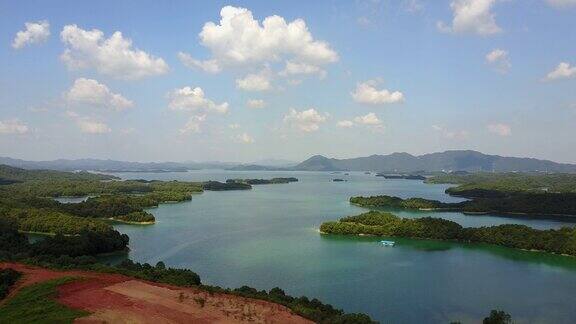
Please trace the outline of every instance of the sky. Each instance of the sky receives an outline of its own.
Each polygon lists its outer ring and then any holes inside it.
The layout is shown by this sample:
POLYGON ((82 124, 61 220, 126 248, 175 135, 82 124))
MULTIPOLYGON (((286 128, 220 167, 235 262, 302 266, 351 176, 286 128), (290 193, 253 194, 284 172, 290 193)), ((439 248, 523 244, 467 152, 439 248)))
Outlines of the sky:
POLYGON ((64 158, 98 158, 137 161, 216 161, 247 162, 272 158, 299 161, 316 154, 339 158, 406 152, 416 155, 454 149, 471 149, 490 154, 541 158, 576 163, 576 0, 449 0, 273 1, 0 1, 0 155, 37 161, 64 158))

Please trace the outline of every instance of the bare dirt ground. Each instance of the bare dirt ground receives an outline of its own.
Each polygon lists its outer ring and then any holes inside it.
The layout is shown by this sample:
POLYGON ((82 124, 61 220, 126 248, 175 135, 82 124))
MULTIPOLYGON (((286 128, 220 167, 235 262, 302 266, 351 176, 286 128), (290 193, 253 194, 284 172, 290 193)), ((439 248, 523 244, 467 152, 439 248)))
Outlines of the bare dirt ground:
POLYGON ((293 313, 289 308, 273 303, 232 295, 207 292, 197 288, 186 288, 149 282, 121 275, 100 273, 85 271, 57 271, 14 263, 0 263, 0 268, 10 268, 22 272, 23 276, 5 300, 7 300, 16 294, 22 288, 33 284, 61 277, 77 277, 82 279, 59 286, 57 300, 68 307, 85 310, 92 313, 88 316, 77 319, 77 323, 230 323, 313 323, 293 313))

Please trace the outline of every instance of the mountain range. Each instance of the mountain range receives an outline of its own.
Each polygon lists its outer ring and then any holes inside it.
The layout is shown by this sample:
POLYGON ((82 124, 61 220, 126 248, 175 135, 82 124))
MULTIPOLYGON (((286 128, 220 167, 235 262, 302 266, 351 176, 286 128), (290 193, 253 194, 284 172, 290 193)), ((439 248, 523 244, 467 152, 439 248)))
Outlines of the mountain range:
POLYGON ((576 173, 576 165, 559 163, 553 161, 530 158, 506 157, 495 155, 489 155, 470 150, 453 150, 416 156, 406 153, 394 153, 387 155, 373 155, 366 157, 362 157, 346 159, 339 159, 329 158, 319 155, 314 156, 295 166, 294 169, 298 170, 321 171, 371 171, 397 173, 416 173, 446 171, 468 171, 473 172, 477 171, 498 172, 553 172, 576 173))
POLYGON ((417 156, 406 153, 394 153, 387 155, 373 155, 365 157, 342 159, 329 158, 321 155, 316 155, 298 164, 283 160, 263 160, 258 162, 247 164, 228 162, 134 162, 94 159, 83 159, 71 160, 63 159, 48 161, 29 161, 4 157, 0 157, 0 164, 29 169, 48 169, 65 171, 86 170, 117 172, 167 172, 184 171, 196 169, 225 169, 241 171, 246 170, 279 170, 326 171, 369 171, 395 173, 422 173, 444 171, 466 171, 473 172, 477 171, 498 172, 550 172, 576 173, 576 165, 531 158, 507 157, 496 155, 489 155, 470 150, 453 150, 448 151, 421 155, 417 156))

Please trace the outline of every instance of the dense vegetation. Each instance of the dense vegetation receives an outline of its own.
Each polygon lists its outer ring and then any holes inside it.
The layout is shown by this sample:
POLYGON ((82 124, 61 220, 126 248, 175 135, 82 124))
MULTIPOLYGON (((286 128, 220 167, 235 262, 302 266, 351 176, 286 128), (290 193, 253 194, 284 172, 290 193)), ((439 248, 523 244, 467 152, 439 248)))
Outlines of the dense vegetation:
POLYGON ((0 323, 72 323, 76 318, 88 315, 87 312, 70 308, 58 303, 55 299, 57 292, 57 287, 75 279, 69 277, 65 277, 40 283, 24 288, 15 296, 7 301, 0 309, 0 323))
POLYGON ((242 182, 228 182, 224 183, 217 181, 208 181, 203 183, 203 189, 205 190, 214 191, 237 190, 248 190, 252 188, 250 184, 242 182))
POLYGON ((353 197, 349 199, 351 203, 364 207, 376 207, 391 208, 443 210, 459 211, 471 213, 507 213, 514 214, 518 213, 547 216, 548 215, 576 215, 576 193, 505 193, 497 191, 486 191, 477 189, 475 192, 475 197, 470 200, 458 203, 444 203, 434 200, 419 198, 402 199, 397 197, 383 195, 379 196, 363 197, 353 197))
POLYGON ((22 274, 12 269, 6 268, 8 269, 0 269, 0 301, 5 298, 8 294, 10 290, 10 289, 17 281, 20 277, 21 275, 22 274))
POLYGON ((336 222, 326 222, 321 225, 320 229, 323 233, 334 234, 372 235, 398 237, 447 240, 462 242, 485 243, 520 249, 535 250, 576 256, 576 229, 566 227, 559 229, 539 230, 523 225, 509 224, 489 227, 465 228, 454 222, 438 218, 429 217, 413 219, 400 218, 390 213, 373 211, 359 215, 343 218, 336 222))
POLYGON ((456 193, 476 189, 505 192, 508 193, 515 192, 540 193, 544 192, 553 193, 576 193, 576 174, 566 174, 556 173, 552 174, 544 173, 450 173, 448 174, 439 174, 433 177, 427 179, 427 183, 457 184, 459 186, 448 189, 448 193, 456 193))
POLYGON ((283 184, 293 182, 297 182, 298 180, 297 178, 291 177, 276 177, 278 178, 266 179, 228 179, 227 178, 226 183, 245 183, 251 185, 272 184, 283 184))

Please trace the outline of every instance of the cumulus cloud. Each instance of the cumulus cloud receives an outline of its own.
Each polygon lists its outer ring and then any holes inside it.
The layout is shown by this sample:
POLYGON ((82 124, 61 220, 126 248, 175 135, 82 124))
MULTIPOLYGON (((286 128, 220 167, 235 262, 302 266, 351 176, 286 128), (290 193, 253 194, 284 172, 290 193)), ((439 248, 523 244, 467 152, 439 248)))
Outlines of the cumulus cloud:
POLYGON ((317 66, 301 62, 287 61, 284 69, 278 74, 282 76, 305 75, 310 75, 317 74, 322 80, 326 75, 326 71, 317 66))
POLYGON ((511 69, 511 65, 508 53, 506 50, 498 49, 494 49, 485 56, 486 62, 490 65, 497 71, 501 73, 506 73, 511 69))
POLYGON ((442 137, 446 139, 453 140, 465 140, 469 138, 469 132, 465 130, 450 130, 442 126, 437 125, 433 125, 432 128, 441 134, 442 137))
POLYGON ((48 21, 44 20, 43 21, 33 22, 25 22, 25 29, 21 31, 18 31, 12 43, 12 47, 16 49, 20 49, 30 44, 33 44, 45 42, 50 36, 50 25, 48 21))
POLYGON ((121 95, 113 92, 105 85, 93 79, 79 78, 74 81, 74 83, 68 91, 63 95, 69 104, 83 104, 98 107, 102 107, 118 111, 133 107, 133 102, 127 99, 121 95))
POLYGON ((194 59, 190 54, 182 52, 178 52, 178 57, 185 66, 189 68, 197 68, 209 73, 219 73, 221 70, 221 68, 217 61, 213 59, 211 60, 203 60, 205 61, 194 59))
POLYGON ((261 64, 285 60, 317 66, 332 63, 338 61, 338 54, 324 41, 315 40, 308 28, 304 20, 300 19, 288 22, 282 17, 275 15, 264 18, 261 22, 255 19, 251 11, 245 8, 226 6, 221 9, 219 22, 207 22, 203 27, 199 35, 202 45, 208 48, 212 54, 212 58, 206 61, 195 60, 194 66, 202 67, 209 62, 214 66, 261 64))
POLYGON ((450 7, 453 13, 453 19, 451 25, 448 25, 441 21, 437 22, 437 26, 440 31, 454 33, 469 33, 484 36, 492 35, 502 32, 502 29, 496 24, 495 15, 491 10, 497 0, 453 0, 450 5, 450 7))
POLYGON ((155 57, 143 51, 133 47, 132 40, 123 37, 122 33, 118 31, 112 34, 109 38, 105 38, 104 33, 98 29, 84 30, 75 25, 66 25, 63 29, 60 35, 62 41, 67 47, 61 57, 62 61, 71 69, 79 69, 92 68, 102 74, 121 79, 139 79, 144 77, 165 74, 168 70, 168 66, 162 58, 155 57))
POLYGON ((246 133, 241 133, 243 134, 239 134, 232 137, 233 141, 237 143, 248 144, 254 143, 254 139, 250 135, 246 133))
POLYGON ((497 123, 495 124, 491 124, 487 126, 488 131, 495 134, 502 136, 510 136, 512 132, 510 126, 506 124, 501 123, 497 123))
POLYGON ((82 132, 92 134, 100 134, 107 133, 111 132, 111 129, 104 123, 87 119, 81 119, 77 121, 77 122, 82 132))
POLYGON ((191 88, 193 87, 185 87, 173 90, 169 95, 170 100, 169 107, 172 110, 177 110, 195 112, 201 111, 221 113, 227 113, 229 104, 225 102, 217 104, 213 101, 205 97, 204 91, 199 87, 191 88))
POLYGON ((266 106, 266 102, 264 100, 260 99, 249 99, 246 104, 249 108, 258 109, 264 108, 266 106))
POLYGON ((342 121, 338 121, 336 125, 339 127, 346 128, 348 128, 353 127, 354 123, 352 121, 348 120, 340 120, 342 121))
POLYGON ((548 4, 549 4, 557 8, 561 8, 573 6, 576 6, 576 0, 546 0, 548 4))
POLYGON ((181 134, 196 133, 200 133, 201 131, 201 127, 202 123, 206 120, 206 116, 204 113, 203 115, 199 115, 191 116, 188 120, 184 126, 184 127, 179 130, 181 134))
POLYGON ((561 62, 555 69, 547 74, 544 80, 549 81, 561 79, 564 79, 576 77, 576 66, 571 66, 569 63, 565 62, 561 62))
POLYGON ((299 111, 291 108, 288 113, 284 117, 284 123, 287 124, 295 129, 305 132, 313 132, 318 130, 321 124, 327 120, 327 115, 319 113, 319 112, 312 108, 307 110, 299 111))
POLYGON ((269 72, 266 69, 260 72, 255 74, 249 74, 244 77, 240 79, 236 79, 236 84, 237 88, 247 91, 266 91, 271 89, 271 84, 269 72))
POLYGON ((28 126, 17 119, 10 119, 8 120, 0 120, 0 134, 23 134, 28 133, 29 129, 29 127, 28 126))
POLYGON ((68 111, 66 114, 69 118, 73 120, 80 130, 81 132, 91 134, 100 134, 109 133, 112 131, 108 126, 108 125, 103 122, 95 120, 89 117, 79 115, 79 114, 73 111, 68 111))
POLYGON ((404 101, 404 96, 402 92, 396 91, 392 91, 385 89, 376 89, 378 82, 373 80, 369 80, 369 81, 358 83, 356 88, 351 94, 354 100, 360 103, 378 105, 385 104, 398 103, 404 101))
POLYGON ((367 115, 355 117, 354 120, 357 123, 363 125, 368 125, 372 126, 381 124, 381 120, 373 113, 368 113, 367 115))

